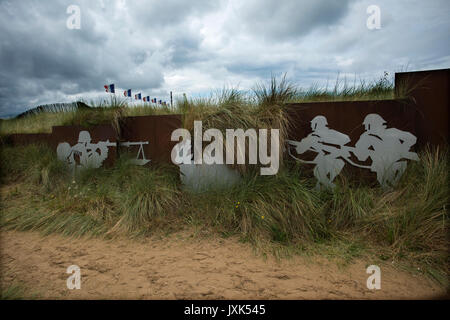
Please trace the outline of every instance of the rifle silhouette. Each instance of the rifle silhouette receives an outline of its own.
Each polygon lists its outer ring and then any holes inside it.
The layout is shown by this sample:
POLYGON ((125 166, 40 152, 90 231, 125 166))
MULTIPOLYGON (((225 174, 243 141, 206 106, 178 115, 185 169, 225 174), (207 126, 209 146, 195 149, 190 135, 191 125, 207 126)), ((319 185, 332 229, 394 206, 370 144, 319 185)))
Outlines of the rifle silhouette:
POLYGON ((149 142, 148 141, 144 142, 131 142, 127 141, 129 142, 122 142, 121 141, 120 146, 128 147, 133 146, 140 145, 140 146, 149 144, 149 142))

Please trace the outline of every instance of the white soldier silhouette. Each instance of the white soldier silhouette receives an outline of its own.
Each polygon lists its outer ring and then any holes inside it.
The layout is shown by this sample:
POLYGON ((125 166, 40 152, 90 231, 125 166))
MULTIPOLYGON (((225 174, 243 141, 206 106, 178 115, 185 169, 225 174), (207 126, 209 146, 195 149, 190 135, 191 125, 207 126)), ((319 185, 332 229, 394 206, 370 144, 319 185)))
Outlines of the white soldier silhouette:
MULTIPOLYGON (((91 143, 91 137, 89 131, 81 131, 79 134, 78 143, 71 147, 67 142, 59 143, 57 149, 57 155, 60 160, 68 163, 72 168, 84 168, 88 167, 95 168, 100 168, 103 162, 108 156, 108 147, 117 147, 117 143, 106 141, 100 141, 95 144, 91 143)), ((120 145, 126 147, 139 146, 139 149, 136 158, 131 160, 131 162, 137 165, 144 165, 151 161, 145 157, 143 145, 150 143, 148 141, 140 142, 128 142, 121 142, 120 145)))
POLYGON ((361 135, 353 150, 359 161, 364 161, 369 157, 372 161, 370 168, 372 172, 376 172, 378 181, 382 187, 386 187, 396 184, 406 169, 407 165, 406 159, 418 161, 419 159, 416 153, 408 151, 416 142, 417 138, 411 133, 394 128, 387 128, 384 119, 377 114, 368 114, 365 118, 363 123, 366 131, 361 135))
POLYGON ((310 161, 306 161, 295 158, 289 151, 289 154, 296 159, 303 162, 316 164, 314 170, 314 174, 317 180, 316 189, 320 189, 322 185, 328 188, 332 188, 336 185, 332 182, 341 171, 345 165, 345 162, 339 157, 349 157, 348 149, 343 146, 351 141, 347 135, 327 127, 328 123, 326 118, 320 115, 311 120, 311 127, 313 132, 299 142, 288 140, 288 143, 296 147, 297 154, 302 154, 308 150, 318 153, 314 160, 310 161))
POLYGON ((96 144, 91 144, 91 137, 88 131, 81 131, 79 134, 78 143, 72 147, 66 142, 59 144, 57 148, 57 155, 60 160, 67 161, 69 165, 75 168, 80 167, 86 167, 99 168, 108 156, 108 147, 117 145, 108 141, 101 141, 96 144))
POLYGON ((416 137, 410 133, 394 128, 387 128, 384 119, 377 114, 368 114, 363 121, 366 130, 360 137, 354 148, 344 145, 351 141, 347 135, 328 128, 325 116, 316 116, 311 122, 313 132, 299 142, 288 140, 289 144, 296 147, 297 154, 301 154, 309 150, 317 152, 316 158, 311 161, 304 161, 293 156, 288 147, 289 155, 300 162, 316 164, 314 175, 318 181, 316 186, 319 190, 321 185, 330 188, 334 187, 333 180, 341 171, 345 164, 344 159, 349 163, 355 166, 376 172, 378 181, 383 188, 396 184, 406 169, 407 165, 406 159, 418 161, 418 155, 408 150, 416 143, 416 137), (372 161, 371 166, 361 165, 353 162, 350 158, 350 150, 361 161, 366 161, 369 157, 372 161))

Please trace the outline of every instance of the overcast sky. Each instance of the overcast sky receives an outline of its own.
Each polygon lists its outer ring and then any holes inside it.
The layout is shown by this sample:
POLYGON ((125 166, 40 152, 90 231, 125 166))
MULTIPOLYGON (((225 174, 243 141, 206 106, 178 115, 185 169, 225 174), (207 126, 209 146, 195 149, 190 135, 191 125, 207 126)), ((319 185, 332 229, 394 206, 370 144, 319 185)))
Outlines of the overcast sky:
POLYGON ((0 116, 15 114, 40 104, 108 98, 102 86, 113 82, 116 86, 116 94, 123 95, 123 90, 128 89, 165 100, 171 90, 175 95, 206 96, 212 91, 226 86, 249 90, 258 82, 286 72, 289 79, 306 89, 314 83, 324 87, 328 81, 333 84, 338 74, 352 82, 354 77, 371 80, 379 78, 385 72, 424 70, 450 67, 450 0, 400 0, 396 1, 360 0, 244 0, 219 1, 207 0, 175 0, 153 1, 111 0, 62 1, 0 0, 0 116), (365 10, 373 3, 381 8, 381 29, 369 30, 365 24, 369 16, 365 10), (67 29, 68 5, 79 5, 81 20, 80 29, 67 29))

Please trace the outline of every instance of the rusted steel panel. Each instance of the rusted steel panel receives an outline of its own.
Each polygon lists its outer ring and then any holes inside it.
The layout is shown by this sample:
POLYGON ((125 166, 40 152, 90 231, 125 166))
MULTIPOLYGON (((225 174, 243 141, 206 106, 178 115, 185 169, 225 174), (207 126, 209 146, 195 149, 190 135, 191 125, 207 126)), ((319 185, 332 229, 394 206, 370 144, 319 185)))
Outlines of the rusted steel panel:
MULTIPOLYGON (((173 130, 180 128, 182 124, 181 119, 181 115, 150 115, 148 116, 138 116, 125 118, 121 127, 121 141, 142 142, 148 142, 148 144, 143 145, 145 156, 149 159, 151 159, 151 163, 158 162, 162 162, 171 163, 171 151, 176 142, 171 142, 171 135, 173 130)), ((131 151, 138 152, 138 146, 133 146, 131 151)))
MULTIPOLYGON (((286 109, 290 118, 290 129, 288 135, 288 140, 300 141, 307 136, 313 131, 311 127, 311 120, 317 116, 325 116, 329 128, 350 137, 350 141, 344 145, 347 147, 353 147, 365 130, 363 123, 366 116, 370 114, 379 114, 386 122, 387 128, 396 128, 400 130, 409 132, 416 136, 415 123, 416 111, 407 100, 379 100, 377 101, 321 102, 290 104, 286 105, 286 109)), ((376 175, 373 171, 349 165, 344 165, 344 171, 347 177, 354 177, 356 181, 363 177, 376 184, 376 175)), ((353 153, 349 153, 348 159, 353 162, 363 166, 370 167, 372 161, 369 159, 363 162, 359 161, 353 153)), ((311 161, 317 156, 317 152, 307 151, 300 156, 301 160, 311 161)), ((288 150, 295 153, 295 149, 291 146, 287 146, 288 150)), ((314 165, 306 165, 312 169, 314 165)))
MULTIPOLYGON (((137 156, 141 145, 146 158, 152 161, 147 164, 157 162, 166 162, 171 163, 171 151, 176 142, 171 142, 171 137, 172 131, 182 127, 181 115, 152 115, 146 116, 125 117, 121 125, 121 143, 127 142, 119 148, 123 152, 128 151, 135 156, 137 156)), ((4 139, 6 143, 14 145, 21 145, 39 142, 48 144, 55 151, 59 144, 65 142, 72 146, 78 143, 80 132, 85 131, 89 132, 91 143, 95 144, 102 141, 116 142, 117 135, 115 130, 112 125, 105 124, 90 127, 72 126, 54 126, 51 134, 16 134, 10 135, 4 139)), ((109 146, 108 151, 108 157, 103 163, 107 165, 111 165, 117 157, 117 147, 113 146, 109 146)), ((139 154, 141 159, 143 154, 139 154)))
POLYGON ((388 128, 393 127, 416 134, 415 125, 416 109, 406 100, 379 100, 375 101, 358 101, 318 102, 291 104, 286 105, 286 109, 291 120, 290 123, 291 129, 289 133, 289 139, 294 140, 300 140, 305 137, 312 131, 310 122, 315 116, 322 115, 326 117, 328 122, 328 127, 338 131, 344 133, 350 137, 351 141, 349 145, 356 142, 364 130, 363 122, 366 115, 373 113, 379 114, 382 118, 386 120, 388 128))
POLYGON ((5 139, 5 143, 13 145, 25 145, 29 144, 38 143, 48 144, 51 138, 51 134, 45 133, 32 133, 30 134, 14 134, 8 135, 5 139))
POLYGON ((416 126, 418 141, 418 146, 422 147, 429 143, 433 145, 448 145, 449 141, 449 119, 450 69, 444 69, 440 70, 436 70, 413 72, 408 72, 396 73, 395 80, 396 96, 406 96, 410 97, 417 111, 416 126))
MULTIPOLYGON (((111 125, 97 125, 92 127, 72 126, 53 126, 52 131, 51 137, 49 140, 49 144, 55 151, 59 143, 63 143, 65 142, 72 146, 76 145, 78 143, 81 131, 88 131, 91 139, 91 144, 96 144, 101 141, 103 142, 108 141, 115 144, 116 142, 116 133, 114 129, 111 125)), ((117 150, 115 146, 109 146, 108 149, 108 157, 104 160, 103 165, 108 166, 112 165, 115 162, 117 150)))

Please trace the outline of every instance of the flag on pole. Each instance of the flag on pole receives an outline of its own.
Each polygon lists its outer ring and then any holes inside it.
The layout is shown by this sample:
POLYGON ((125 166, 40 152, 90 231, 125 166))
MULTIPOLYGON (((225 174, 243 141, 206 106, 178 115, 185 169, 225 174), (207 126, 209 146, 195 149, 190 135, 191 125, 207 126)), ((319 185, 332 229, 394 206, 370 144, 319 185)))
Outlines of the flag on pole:
POLYGON ((150 102, 150 96, 147 96, 146 99, 147 102, 150 102))
POLYGON ((162 104, 162 100, 159 100, 159 104, 162 104))
POLYGON ((148 98, 144 97, 143 96, 143 101, 146 102, 147 100, 146 99, 148 98))
POLYGON ((111 85, 104 85, 104 89, 105 87, 106 92, 115 93, 115 91, 114 84, 109 84, 111 85))
POLYGON ((131 89, 126 90, 124 92, 124 96, 127 97, 131 97, 131 89))
POLYGON ((135 99, 137 100, 141 100, 142 98, 141 97, 141 93, 139 93, 135 95, 135 99))

